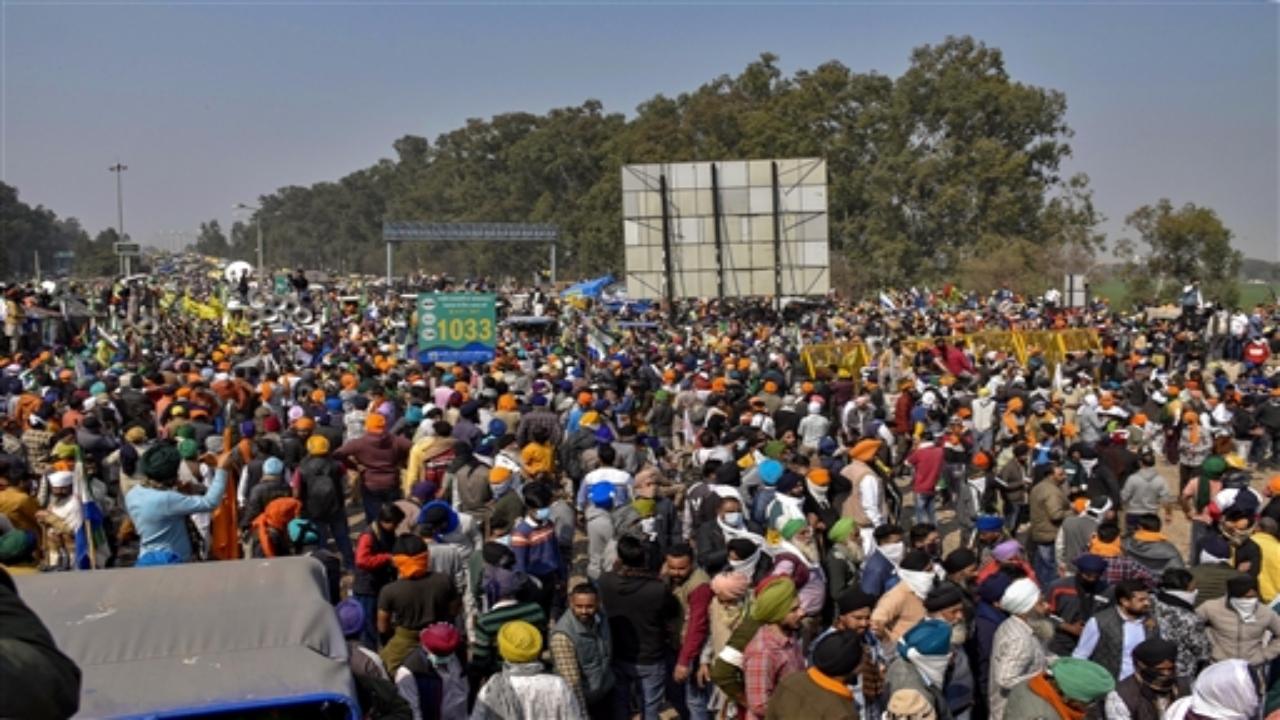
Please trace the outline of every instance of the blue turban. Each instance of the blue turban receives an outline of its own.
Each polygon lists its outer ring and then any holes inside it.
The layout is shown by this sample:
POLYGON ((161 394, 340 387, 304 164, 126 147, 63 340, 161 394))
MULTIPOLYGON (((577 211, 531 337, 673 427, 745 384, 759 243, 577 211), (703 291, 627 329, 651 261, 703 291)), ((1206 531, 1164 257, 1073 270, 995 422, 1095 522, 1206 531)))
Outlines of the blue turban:
POLYGON ((767 459, 759 464, 758 472, 764 485, 771 487, 777 484, 783 473, 784 469, 781 463, 773 459, 767 459))
POLYGON ((907 651, 914 649, 922 655, 931 656, 938 656, 945 655, 950 651, 952 629, 949 623, 940 619, 928 618, 918 623, 901 638, 898 647, 899 655, 904 659, 909 659, 907 651))
POLYGON ((613 434, 608 426, 602 424, 594 433, 596 441, 601 444, 609 444, 613 442, 614 438, 613 434))
POLYGON ((1073 562, 1081 573, 1100 574, 1106 571, 1107 567, 1107 561, 1100 556, 1093 554, 1082 554, 1073 562))
POLYGON ((999 516, 991 515, 982 515, 977 518, 976 525, 978 531, 992 532, 1001 530, 1003 527, 1003 521, 999 516))
POLYGON ((421 510, 416 521, 420 524, 426 523, 440 514, 442 509, 446 515, 447 513, 448 520, 441 534, 448 534, 453 532, 459 527, 459 519, 455 510, 446 502, 439 500, 435 500, 426 504, 421 510))
POLYGON ((996 572, 978 586, 978 593, 981 598, 990 604, 1000 601, 1004 593, 1013 580, 1010 576, 1002 572, 996 572))

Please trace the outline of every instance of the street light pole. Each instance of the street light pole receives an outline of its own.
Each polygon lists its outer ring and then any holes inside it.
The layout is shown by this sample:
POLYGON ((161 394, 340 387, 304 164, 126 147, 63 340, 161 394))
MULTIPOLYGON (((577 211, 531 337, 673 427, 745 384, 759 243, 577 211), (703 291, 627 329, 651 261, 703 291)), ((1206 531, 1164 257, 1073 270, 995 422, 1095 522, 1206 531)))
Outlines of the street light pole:
MULTIPOLYGON (((116 174, 118 214, 118 242, 124 242, 123 207, 122 184, 122 173, 129 168, 118 162, 107 169, 116 174)), ((122 254, 120 258, 122 271, 122 276, 128 276, 131 270, 130 263, 130 257, 126 254, 122 254)))

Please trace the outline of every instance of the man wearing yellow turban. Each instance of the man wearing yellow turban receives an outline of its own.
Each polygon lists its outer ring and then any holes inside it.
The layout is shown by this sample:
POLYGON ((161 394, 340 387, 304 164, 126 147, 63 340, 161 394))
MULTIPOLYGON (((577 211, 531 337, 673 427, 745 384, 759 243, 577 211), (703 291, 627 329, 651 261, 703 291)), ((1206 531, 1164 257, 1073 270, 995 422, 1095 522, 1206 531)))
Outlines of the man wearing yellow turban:
POLYGON ((507 720, 511 717, 565 720, 585 717, 585 712, 568 682, 558 674, 546 672, 539 658, 544 644, 540 631, 525 621, 512 621, 502 625, 497 634, 498 649, 505 662, 502 672, 493 675, 480 690, 471 716, 472 720, 507 720))

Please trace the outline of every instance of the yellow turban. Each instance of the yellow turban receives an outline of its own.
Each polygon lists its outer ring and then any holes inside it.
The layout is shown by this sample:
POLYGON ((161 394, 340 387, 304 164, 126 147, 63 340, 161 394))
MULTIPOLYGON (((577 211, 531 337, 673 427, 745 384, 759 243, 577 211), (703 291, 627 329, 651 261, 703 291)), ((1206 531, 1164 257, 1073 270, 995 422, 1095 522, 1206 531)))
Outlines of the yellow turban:
POLYGON ((509 663, 525 663, 534 661, 539 657, 542 647, 542 640, 541 633, 532 625, 523 621, 510 621, 501 626, 497 636, 497 643, 500 654, 509 663))

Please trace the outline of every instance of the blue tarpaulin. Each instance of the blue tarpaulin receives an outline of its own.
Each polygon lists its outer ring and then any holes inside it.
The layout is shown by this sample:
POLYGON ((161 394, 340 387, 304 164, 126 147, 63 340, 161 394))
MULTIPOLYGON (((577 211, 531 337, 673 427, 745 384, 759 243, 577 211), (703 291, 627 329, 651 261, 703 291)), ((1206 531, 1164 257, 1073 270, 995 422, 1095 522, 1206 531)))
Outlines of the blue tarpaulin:
POLYGON ((602 277, 581 282, 566 288, 561 294, 562 298, 576 297, 580 296, 595 299, 600 297, 603 292, 607 287, 615 282, 615 278, 610 274, 602 277))

